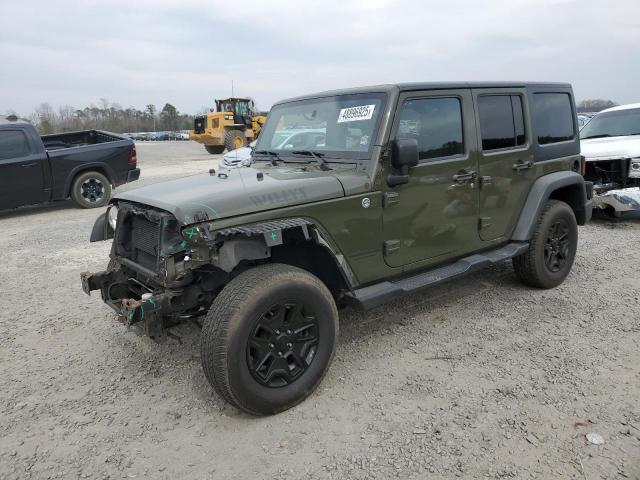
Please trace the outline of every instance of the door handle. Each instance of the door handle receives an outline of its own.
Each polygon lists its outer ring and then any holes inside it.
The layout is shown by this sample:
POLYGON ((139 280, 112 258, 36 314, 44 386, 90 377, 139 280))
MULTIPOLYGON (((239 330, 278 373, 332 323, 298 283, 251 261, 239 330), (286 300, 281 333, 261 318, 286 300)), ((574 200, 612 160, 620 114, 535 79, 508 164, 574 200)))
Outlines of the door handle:
POLYGON ((525 162, 519 162, 513 165, 513 170, 517 171, 521 171, 532 168, 533 167, 533 163, 532 161, 529 161, 525 162))
POLYGON ((456 174, 452 176, 453 181, 460 184, 473 180, 477 177, 477 173, 475 171, 471 171, 471 172, 463 170, 462 173, 456 174))
POLYGON ((22 169, 23 168, 27 168, 32 167, 37 165, 37 162, 30 162, 32 163, 21 164, 22 169))

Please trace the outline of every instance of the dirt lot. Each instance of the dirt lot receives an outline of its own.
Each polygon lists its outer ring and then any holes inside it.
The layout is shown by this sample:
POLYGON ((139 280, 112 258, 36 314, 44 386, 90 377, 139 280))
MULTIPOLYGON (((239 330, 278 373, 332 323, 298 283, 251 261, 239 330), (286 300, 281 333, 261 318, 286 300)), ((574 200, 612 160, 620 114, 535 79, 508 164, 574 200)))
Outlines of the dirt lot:
MULTIPOLYGON (((579 253, 572 274, 562 286, 550 291, 528 290, 517 283, 508 263, 363 314, 349 310, 341 312, 341 333, 335 361, 318 391, 301 405, 281 415, 256 419, 236 412, 213 393, 200 368, 198 327, 188 323, 175 331, 183 340, 158 345, 119 324, 97 295, 88 298, 80 289, 79 271, 105 268, 109 244, 89 244, 88 235, 98 211, 82 211, 69 202, 0 213, 0 346, 0 478, 214 478, 218 479, 504 478, 640 478, 640 222, 594 222, 580 229, 579 253), (604 445, 587 444, 585 433, 596 432, 604 438, 604 445)), ((138 145, 143 171, 141 181, 128 188, 207 170, 217 162, 195 143, 138 145)))

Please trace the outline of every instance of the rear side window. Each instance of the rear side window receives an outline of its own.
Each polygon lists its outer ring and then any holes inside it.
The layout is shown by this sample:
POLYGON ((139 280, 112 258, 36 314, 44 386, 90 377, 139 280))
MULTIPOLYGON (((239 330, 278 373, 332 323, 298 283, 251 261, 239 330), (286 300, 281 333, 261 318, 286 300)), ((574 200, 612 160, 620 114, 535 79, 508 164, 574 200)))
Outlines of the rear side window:
POLYGON ((538 137, 538 144, 543 145, 572 140, 574 137, 574 121, 571 104, 570 96, 566 93, 535 93, 533 96, 533 109, 535 121, 535 125, 538 137))
POLYGON ((0 130, 0 160, 5 159, 24 157, 30 154, 29 144, 25 135, 22 131, 16 130, 0 130))
POLYGON ((478 97, 478 107, 483 151, 511 148, 524 145, 526 139, 523 114, 522 100, 519 95, 483 95, 478 97))
POLYGON ((397 138, 414 138, 418 141, 419 159, 424 160, 463 154, 463 135, 461 105, 459 98, 446 98, 411 99, 404 102, 401 111, 397 138))

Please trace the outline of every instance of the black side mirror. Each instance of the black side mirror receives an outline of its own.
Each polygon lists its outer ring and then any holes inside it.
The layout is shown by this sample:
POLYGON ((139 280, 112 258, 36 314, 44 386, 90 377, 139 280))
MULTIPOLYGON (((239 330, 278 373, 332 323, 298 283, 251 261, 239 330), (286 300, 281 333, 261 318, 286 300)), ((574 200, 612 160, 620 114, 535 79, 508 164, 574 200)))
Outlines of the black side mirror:
POLYGON ((409 181, 408 168, 418 165, 419 157, 418 143, 416 139, 396 139, 392 141, 391 148, 392 164, 395 169, 399 170, 400 175, 392 174, 387 177, 387 184, 392 187, 398 185, 408 183, 409 181))
POLYGON ((412 167, 417 165, 419 161, 418 143, 417 139, 397 139, 392 142, 392 163, 395 168, 402 171, 405 167, 407 168, 412 167))

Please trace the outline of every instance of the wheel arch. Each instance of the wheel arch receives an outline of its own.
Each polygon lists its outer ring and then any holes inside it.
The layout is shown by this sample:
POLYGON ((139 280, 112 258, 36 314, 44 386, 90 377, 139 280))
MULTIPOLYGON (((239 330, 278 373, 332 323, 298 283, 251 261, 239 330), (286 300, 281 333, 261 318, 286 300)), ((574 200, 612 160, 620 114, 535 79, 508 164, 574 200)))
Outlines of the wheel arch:
POLYGON ((254 260, 285 264, 298 267, 312 273, 322 281, 336 299, 340 299, 345 291, 352 291, 355 280, 354 275, 343 256, 317 224, 306 219, 294 218, 229 228, 218 232, 215 238, 223 241, 220 251, 224 256, 224 270, 231 271, 241 267, 242 262, 254 260))
POLYGON ((584 179, 580 174, 570 171, 561 171, 545 175, 537 179, 530 190, 511 238, 516 241, 527 241, 531 239, 538 219, 546 203, 550 199, 560 200, 568 204, 573 209, 578 225, 584 225, 591 217, 592 204, 587 195, 587 190, 584 179))
POLYGON ((79 175, 89 172, 96 172, 105 176, 112 186, 114 185, 114 175, 110 168, 103 164, 96 163, 94 164, 85 164, 78 166, 69 173, 65 186, 64 193, 64 198, 68 198, 71 194, 71 190, 75 181, 79 175))

